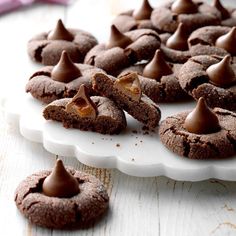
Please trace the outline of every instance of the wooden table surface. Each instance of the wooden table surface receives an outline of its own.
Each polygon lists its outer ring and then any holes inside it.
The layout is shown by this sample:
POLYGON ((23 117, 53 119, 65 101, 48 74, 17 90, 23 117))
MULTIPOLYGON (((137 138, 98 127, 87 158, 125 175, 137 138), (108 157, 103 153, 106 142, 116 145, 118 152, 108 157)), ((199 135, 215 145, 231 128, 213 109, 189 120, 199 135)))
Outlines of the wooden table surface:
MULTIPOLYGON (((179 182, 164 177, 148 178, 136 178, 125 175, 116 170, 99 169, 91 168, 79 163, 74 157, 62 158, 65 164, 95 175, 107 186, 110 198, 110 206, 108 214, 100 222, 90 229, 73 231, 59 231, 45 229, 31 225, 18 211, 14 202, 14 192, 19 182, 32 173, 39 170, 52 168, 56 157, 45 151, 41 144, 33 143, 24 139, 20 134, 16 126, 7 122, 1 110, 0 117, 0 236, 43 235, 132 235, 183 236, 228 235, 232 236, 236 235, 236 183, 216 180, 209 180, 198 182, 179 182)), ((59 17, 64 20, 68 26, 82 28, 92 32, 101 40, 105 41, 108 36, 110 21, 117 12, 138 5, 141 1, 83 0, 78 0, 68 7, 55 5, 39 4, 4 15, 0 17, 0 78, 1 82, 0 91, 0 97, 13 96, 17 99, 19 92, 24 90, 25 84, 31 73, 39 66, 30 62, 26 53, 26 44, 29 38, 37 33, 54 27, 56 21, 59 17)), ((150 1, 154 6, 157 1, 150 1)))

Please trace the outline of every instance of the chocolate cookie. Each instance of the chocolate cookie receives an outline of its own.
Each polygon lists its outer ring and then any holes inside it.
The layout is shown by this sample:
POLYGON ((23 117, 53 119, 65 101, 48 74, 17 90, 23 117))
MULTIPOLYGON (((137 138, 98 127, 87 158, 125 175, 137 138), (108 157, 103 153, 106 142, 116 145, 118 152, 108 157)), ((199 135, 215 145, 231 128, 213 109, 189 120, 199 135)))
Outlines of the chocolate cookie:
POLYGON ((214 108, 212 112, 204 103, 204 99, 200 99, 196 108, 191 112, 182 112, 176 115, 170 116, 161 122, 159 132, 162 143, 169 149, 178 155, 187 157, 191 159, 223 159, 232 156, 236 153, 236 114, 227 110, 219 108, 214 108))
POLYGON ((108 44, 99 44, 89 51, 85 58, 85 63, 95 66, 104 70, 111 75, 115 75, 122 69, 139 61, 143 60, 147 60, 151 58, 154 54, 155 50, 160 47, 160 39, 158 35, 155 31, 148 29, 139 29, 128 32, 124 34, 119 31, 113 24, 111 30, 111 35, 108 44))
POLYGON ((139 121, 143 123, 150 128, 155 128, 158 124, 161 117, 161 112, 158 106, 150 99, 146 95, 142 94, 141 89, 140 82, 137 73, 129 73, 116 79, 103 73, 95 74, 92 82, 93 84, 93 88, 98 92, 114 101, 120 108, 125 110, 132 116, 139 121))
POLYGON ((124 69, 120 75, 124 75, 131 72, 137 72, 138 74, 142 91, 145 94, 155 102, 177 102, 184 99, 188 97, 187 93, 180 87, 178 79, 178 74, 182 64, 177 64, 169 63, 165 61, 162 54, 160 50, 157 50, 151 62, 147 64, 147 63, 138 64, 124 69))
POLYGON ((31 59, 37 62, 39 62, 45 65, 55 65, 59 61, 62 51, 65 49, 73 61, 78 63, 83 61, 85 56, 90 49, 94 47, 97 43, 96 38, 89 33, 82 30, 74 29, 66 29, 61 20, 59 20, 55 29, 51 31, 47 32, 41 33, 33 38, 28 42, 28 53, 31 59))
POLYGON ((91 80, 94 73, 100 72, 104 71, 91 65, 82 64, 74 64, 70 59, 67 53, 64 50, 61 57, 61 59, 55 67, 49 66, 43 68, 33 74, 30 78, 26 86, 26 92, 29 92, 35 98, 45 103, 49 103, 57 99, 68 97, 73 97, 77 93, 79 88, 80 88, 81 84, 85 84, 88 89, 89 94, 93 95, 95 94, 92 88, 91 80))
POLYGON ((209 56, 196 56, 191 58, 184 64, 180 70, 179 77, 179 81, 182 88, 192 96, 196 99, 204 97, 207 103, 211 107, 219 107, 224 108, 230 110, 236 110, 236 63, 231 60, 230 56, 226 56, 222 59, 221 57, 213 56, 209 56))
POLYGON ((119 31, 124 33, 132 30, 139 29, 151 29, 155 30, 155 28, 152 24, 150 18, 153 9, 148 1, 149 0, 143 0, 142 4, 140 8, 136 10, 131 10, 121 13, 113 20, 112 24, 113 24, 117 27, 119 31))
POLYGON ((201 1, 183 0, 177 0, 175 1, 171 1, 160 6, 153 10, 151 17, 152 24, 161 31, 173 33, 177 28, 179 23, 184 23, 189 33, 198 28, 209 25, 216 25, 220 24, 221 19, 221 15, 219 11, 215 7, 211 6, 206 3, 201 1))
POLYGON ((236 29, 235 27, 233 28, 221 26, 207 26, 202 28, 198 29, 191 34, 188 40, 189 45, 191 53, 192 56, 199 55, 215 55, 224 56, 228 54, 230 54, 235 57, 236 55, 236 47, 235 49, 236 41, 236 29))
POLYGON ((227 7, 227 8, 223 6, 220 0, 214 0, 213 5, 213 6, 217 8, 217 9, 221 14, 221 25, 226 26, 227 26, 231 27, 236 26, 236 9, 234 8, 227 7))
POLYGON ((62 229, 67 228, 87 227, 100 218, 106 211, 108 207, 109 199, 108 195, 104 186, 98 179, 91 175, 76 170, 70 167, 65 169, 61 160, 57 160, 56 165, 52 171, 50 170, 41 171, 30 176, 23 180, 17 188, 15 194, 15 201, 16 205, 23 215, 32 223, 42 227, 62 229))
POLYGON ((43 111, 43 115, 46 120, 53 120, 57 121, 62 122, 65 128, 75 128, 86 131, 92 131, 104 134, 111 134, 120 133, 127 125, 125 116, 123 111, 116 106, 113 101, 107 98, 103 97, 95 96, 89 97, 85 86, 82 84, 77 94, 72 98, 66 98, 57 100, 47 105, 43 111))

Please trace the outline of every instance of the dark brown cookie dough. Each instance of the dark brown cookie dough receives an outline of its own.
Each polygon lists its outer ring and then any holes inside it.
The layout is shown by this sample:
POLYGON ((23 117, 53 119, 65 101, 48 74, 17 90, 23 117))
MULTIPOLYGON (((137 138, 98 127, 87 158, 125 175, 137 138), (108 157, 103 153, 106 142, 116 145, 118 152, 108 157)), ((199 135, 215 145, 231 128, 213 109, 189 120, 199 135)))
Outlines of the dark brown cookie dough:
MULTIPOLYGON (((218 26, 208 26, 198 29, 191 34, 188 40, 188 42, 190 50, 192 56, 201 55, 215 55, 224 56, 230 53, 225 50, 225 49, 215 46, 216 40, 220 37, 228 33, 231 29, 230 27, 218 26)), ((234 55, 233 55, 231 56, 236 56, 234 55)), ((236 40, 235 43, 236 45, 236 40)))
POLYGON ((160 39, 158 35, 155 31, 148 29, 138 29, 125 33, 124 35, 129 37, 133 41, 129 45, 123 48, 116 46, 118 47, 107 48, 106 44, 99 44, 89 51, 85 58, 85 63, 88 64, 93 65, 104 70, 108 73, 112 75, 116 75, 122 69, 139 61, 143 60, 147 60, 151 59, 154 54, 156 49, 160 48, 160 39))
POLYGON ((196 134, 188 132, 184 127, 184 122, 189 112, 183 112, 176 115, 171 116, 167 118, 161 122, 159 132, 162 143, 169 149, 178 155, 187 157, 191 159, 223 159, 232 156, 236 153, 236 114, 227 110, 216 108, 212 111, 214 111, 218 118, 221 129, 217 132, 209 134, 196 134))
MULTIPOLYGON (((161 116, 161 112, 158 106, 150 99, 145 95, 141 93, 141 87, 139 92, 141 97, 138 99, 132 97, 126 94, 115 87, 115 83, 116 79, 103 73, 95 74, 92 82, 93 84, 93 88, 102 95, 106 96, 112 100, 122 109, 126 111, 132 116, 139 121, 143 123, 150 128, 155 128, 158 124, 160 120, 161 116)), ((126 76, 133 76, 131 72, 130 74, 126 74, 126 76)))
MULTIPOLYGON (((233 111, 236 110, 236 84, 229 86, 225 87, 220 87, 210 83, 209 77, 206 71, 211 65, 218 63, 223 59, 216 56, 209 56, 196 56, 191 58, 182 66, 180 70, 179 77, 180 86, 187 92, 196 100, 200 98, 200 97, 204 97, 207 103, 211 107, 219 107, 233 111)), ((236 72, 236 64, 234 61, 231 65, 235 74, 236 72)))
POLYGON ((85 117, 83 118, 76 114, 71 112, 66 112, 66 107, 73 99, 67 98, 57 100, 47 105, 43 111, 43 115, 46 120, 53 120, 57 121, 62 122, 65 128, 75 128, 86 131, 92 131, 104 134, 114 134, 119 133, 126 128, 127 124, 124 112, 115 105, 114 102, 107 98, 103 97, 96 96, 92 96, 91 99, 95 105, 97 110, 97 116, 92 118, 90 117, 85 117))
POLYGON ((121 75, 125 75, 127 73, 134 72, 138 72, 141 88, 143 93, 153 100, 153 101, 157 103, 162 102, 176 102, 189 98, 188 94, 181 88, 178 79, 178 74, 182 64, 178 64, 168 63, 172 69, 173 73, 168 75, 162 76, 160 81, 143 76, 143 69, 145 68, 146 64, 138 64, 127 68, 122 71, 118 77, 121 75))
POLYGON ((170 1, 170 2, 164 4, 154 9, 151 16, 151 20, 153 25, 160 30, 166 32, 170 32, 170 33, 174 32, 177 28, 177 27, 180 22, 184 23, 187 27, 188 31, 191 32, 196 29, 207 25, 215 25, 220 24, 221 16, 220 12, 214 7, 211 6, 201 1, 193 1, 197 6, 197 11, 193 13, 185 14, 178 14, 172 11, 171 9, 173 2, 174 1, 170 1))
POLYGON ((98 72, 102 72, 102 70, 93 66, 88 65, 84 64, 75 64, 79 69, 81 73, 81 76, 67 83, 53 80, 51 76, 51 73, 53 69, 53 66, 48 66, 43 68, 32 75, 26 86, 26 92, 29 92, 35 98, 45 103, 49 103, 57 99, 68 97, 72 97, 75 95, 82 84, 86 85, 89 91, 90 96, 91 95, 95 94, 92 88, 91 81, 93 74, 98 72))
POLYGON ((126 32, 137 29, 151 29, 156 30, 156 29, 152 24, 151 20, 150 19, 153 9, 148 1, 149 0, 143 0, 142 4, 139 9, 126 11, 121 13, 116 17, 115 18, 112 23, 122 32, 126 32))
POLYGON ((72 168, 67 168, 68 172, 76 178, 79 184, 80 191, 77 195, 68 198, 50 197, 42 193, 42 185, 44 180, 52 171, 42 171, 34 174, 28 177, 23 181, 20 184, 17 188, 15 194, 15 201, 18 208, 25 217, 28 218, 31 223, 44 227, 61 229, 68 228, 80 227, 82 228, 87 227, 100 218, 106 211, 108 207, 109 199, 108 195, 104 186, 98 179, 91 175, 76 170, 72 168))
POLYGON ((28 43, 28 53, 31 59, 37 62, 39 62, 45 65, 55 65, 59 61, 62 51, 65 49, 73 61, 78 63, 83 62, 84 58, 88 51, 96 45, 97 41, 95 37, 89 33, 85 31, 76 29, 67 29, 73 36, 72 40, 55 39, 47 39, 51 31, 47 32, 41 33, 32 38, 28 43))

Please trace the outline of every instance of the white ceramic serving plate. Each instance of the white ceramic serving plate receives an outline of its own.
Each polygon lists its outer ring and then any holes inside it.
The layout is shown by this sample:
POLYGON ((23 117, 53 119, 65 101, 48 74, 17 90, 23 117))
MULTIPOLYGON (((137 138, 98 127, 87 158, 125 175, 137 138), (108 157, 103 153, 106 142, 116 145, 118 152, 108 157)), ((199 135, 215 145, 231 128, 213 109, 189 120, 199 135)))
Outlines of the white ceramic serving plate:
MULTIPOLYGON (((64 156, 74 156, 81 162, 90 166, 102 168, 115 168, 129 175, 144 177, 157 176, 163 175, 177 180, 196 181, 212 178, 227 180, 236 180, 236 157, 224 160, 208 161, 190 160, 176 155, 164 147, 161 143, 158 136, 158 130, 154 133, 147 134, 142 129, 143 125, 127 115, 128 126, 126 130, 118 135, 103 135, 92 132, 86 132, 75 129, 65 129, 60 122, 46 121, 42 116, 43 105, 29 95, 20 94, 21 99, 7 99, 4 104, 8 122, 19 124, 20 133, 26 138, 32 141, 42 143, 46 150, 54 154, 64 156)), ((168 104, 161 105, 162 119, 170 115, 185 110, 191 110, 194 106, 194 102, 187 102, 189 103, 168 104)))

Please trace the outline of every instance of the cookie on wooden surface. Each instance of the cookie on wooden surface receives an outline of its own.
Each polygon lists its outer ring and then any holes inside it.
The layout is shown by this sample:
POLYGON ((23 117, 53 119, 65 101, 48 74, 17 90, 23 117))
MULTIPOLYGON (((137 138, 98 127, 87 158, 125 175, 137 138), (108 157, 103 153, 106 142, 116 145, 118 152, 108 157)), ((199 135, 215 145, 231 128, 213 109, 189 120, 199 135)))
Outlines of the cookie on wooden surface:
POLYGON ((87 227, 99 219, 107 210, 109 202, 109 198, 106 190, 104 186, 95 176, 82 172, 76 170, 70 167, 65 168, 61 160, 58 160, 53 170, 47 170, 36 173, 28 177, 20 183, 15 192, 15 201, 16 205, 23 215, 32 223, 43 227, 60 229, 81 228, 87 227))

